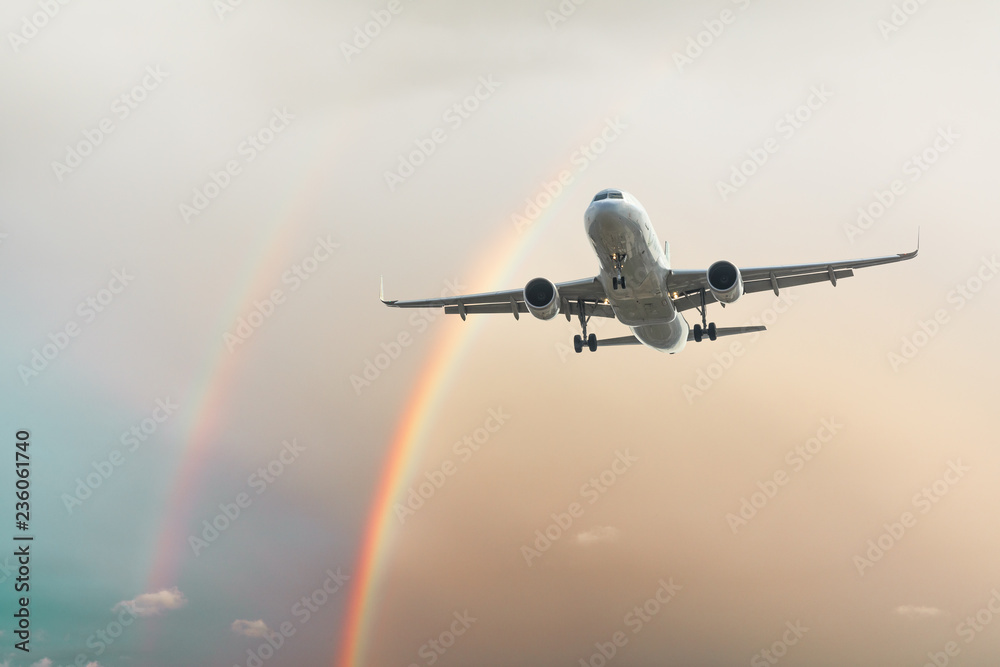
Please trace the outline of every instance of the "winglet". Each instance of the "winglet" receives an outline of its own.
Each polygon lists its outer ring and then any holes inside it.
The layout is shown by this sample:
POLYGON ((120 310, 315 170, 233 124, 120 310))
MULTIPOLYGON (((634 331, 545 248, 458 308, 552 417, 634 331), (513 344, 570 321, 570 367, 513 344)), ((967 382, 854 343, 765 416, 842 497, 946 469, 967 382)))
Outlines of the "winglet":
POLYGON ((380 292, 379 297, 381 302, 386 305, 391 306, 395 305, 396 300, 386 300, 384 297, 384 278, 380 275, 380 292))
POLYGON ((917 243, 916 248, 914 251, 906 253, 900 253, 899 257, 904 260, 911 259, 917 256, 919 252, 920 242, 920 229, 918 226, 917 243))

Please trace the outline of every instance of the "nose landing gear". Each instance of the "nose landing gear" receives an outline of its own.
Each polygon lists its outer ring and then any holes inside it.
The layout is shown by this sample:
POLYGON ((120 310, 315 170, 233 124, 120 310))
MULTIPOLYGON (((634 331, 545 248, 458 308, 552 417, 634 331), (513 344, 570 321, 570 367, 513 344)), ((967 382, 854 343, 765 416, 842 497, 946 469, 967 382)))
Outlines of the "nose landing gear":
POLYGON ((612 285, 614 290, 626 288, 626 280, 622 273, 627 254, 612 254, 613 268, 616 274, 612 279, 612 285))

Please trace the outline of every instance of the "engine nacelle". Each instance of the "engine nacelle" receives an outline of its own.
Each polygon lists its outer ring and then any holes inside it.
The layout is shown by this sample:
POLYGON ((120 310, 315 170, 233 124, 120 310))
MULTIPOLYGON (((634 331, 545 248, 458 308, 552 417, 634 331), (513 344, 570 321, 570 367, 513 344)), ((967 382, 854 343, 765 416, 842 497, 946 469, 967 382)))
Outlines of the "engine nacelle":
POLYGON ((544 278, 535 278, 528 282, 524 289, 524 299, 530 313, 537 318, 544 320, 549 320, 555 317, 559 312, 559 297, 557 288, 552 282, 544 278))
POLYGON ((733 263, 723 260, 712 263, 707 272, 707 279, 711 292, 718 302, 726 304, 734 303, 743 295, 744 289, 742 277, 739 270, 733 263))

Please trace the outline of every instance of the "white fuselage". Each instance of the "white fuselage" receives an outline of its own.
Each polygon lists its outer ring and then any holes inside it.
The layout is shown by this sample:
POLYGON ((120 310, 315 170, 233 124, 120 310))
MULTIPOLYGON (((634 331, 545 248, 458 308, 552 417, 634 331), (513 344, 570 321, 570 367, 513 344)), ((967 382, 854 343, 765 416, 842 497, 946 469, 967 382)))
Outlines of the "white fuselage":
POLYGON ((599 277, 618 320, 629 327, 638 340, 647 346, 660 351, 674 353, 681 351, 687 342, 689 327, 684 317, 674 308, 666 287, 666 280, 670 269, 669 260, 654 231, 646 211, 634 197, 620 190, 608 190, 598 194, 612 193, 612 198, 620 192, 621 198, 595 199, 585 211, 585 229, 601 265, 599 277), (619 275, 624 278, 625 287, 613 287, 619 275))

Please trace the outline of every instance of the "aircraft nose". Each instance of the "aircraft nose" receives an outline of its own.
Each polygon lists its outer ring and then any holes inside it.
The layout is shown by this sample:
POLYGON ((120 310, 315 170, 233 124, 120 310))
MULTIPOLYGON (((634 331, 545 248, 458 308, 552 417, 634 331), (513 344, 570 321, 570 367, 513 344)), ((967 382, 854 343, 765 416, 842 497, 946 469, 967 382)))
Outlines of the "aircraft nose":
POLYGON ((587 232, 591 234, 598 233, 602 230, 620 224, 620 217, 618 207, 605 201, 599 201, 593 203, 587 210, 585 216, 585 227, 587 232))

